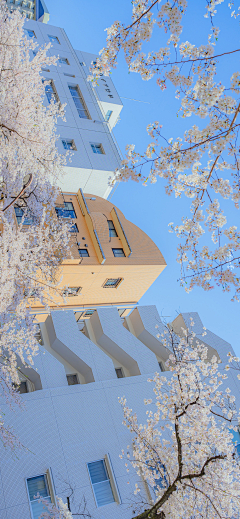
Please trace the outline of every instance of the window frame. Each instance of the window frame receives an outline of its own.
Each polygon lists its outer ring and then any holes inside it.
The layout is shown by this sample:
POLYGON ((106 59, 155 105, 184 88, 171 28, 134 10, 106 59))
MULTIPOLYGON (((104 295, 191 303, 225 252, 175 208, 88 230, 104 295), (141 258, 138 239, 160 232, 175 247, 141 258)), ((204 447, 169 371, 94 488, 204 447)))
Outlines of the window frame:
POLYGON ((71 97, 72 100, 77 111, 79 118, 84 119, 89 119, 91 120, 90 114, 89 112, 83 96, 80 89, 78 84, 69 84, 68 82, 68 87, 71 97), (78 98, 79 99, 82 106, 82 109, 77 107, 77 105, 74 100, 76 98, 78 98), (79 114, 79 110, 81 113, 81 111, 85 113, 85 116, 83 117, 79 114), (77 96, 73 96, 72 94, 72 90, 73 91, 77 92, 77 96))
POLYGON ((117 247, 113 247, 112 250, 114 257, 119 258, 126 257, 126 256, 124 252, 123 248, 117 247), (114 251, 121 251, 124 253, 119 255, 117 255, 119 254, 115 255, 114 251))
POLYGON ((73 203, 70 201, 64 201, 64 208, 57 206, 55 206, 55 211, 58 219, 59 218, 68 219, 73 219, 71 220, 77 219, 77 218, 73 203), (67 216, 62 216, 61 213, 58 217, 58 209, 59 211, 73 212, 74 214, 74 216, 69 215, 67 216), (65 206, 65 204, 69 204, 68 203, 72 205, 72 209, 67 209, 65 206))
POLYGON ((78 248, 79 256, 82 258, 90 257, 89 253, 87 248, 83 249, 84 248, 78 248), (88 253, 83 255, 82 254, 81 256, 80 251, 85 251, 88 253))
POLYGON ((27 35, 30 39, 34 39, 35 38, 36 40, 36 35, 34 30, 28 29, 26 29, 24 28, 25 35, 26 33, 27 35), (34 36, 30 36, 29 33, 32 33, 33 35, 34 36))
POLYGON ((110 238, 113 237, 118 237, 118 235, 116 229, 114 225, 114 222, 111 220, 107 220, 109 232, 109 236, 110 238), (112 234, 111 235, 111 231, 114 231, 112 232, 116 234, 112 234), (109 225, 112 224, 112 227, 109 225))
POLYGON ((65 64, 63 65, 67 65, 69 66, 70 64, 68 58, 66 58, 62 56, 63 57, 60 57, 59 56, 58 61, 61 65, 65 64), (61 61, 62 60, 64 61, 61 61))
POLYGON ((59 44, 60 46, 60 41, 58 37, 54 35, 49 35, 49 34, 47 35, 49 40, 51 43, 55 43, 55 42, 59 44))
POLYGON ((45 95, 48 101, 48 104, 51 104, 52 97, 53 99, 55 104, 60 102, 58 94, 54 83, 53 79, 44 79, 43 77, 43 82, 45 91, 45 95), (52 88, 51 99, 49 100, 46 89, 47 87, 51 87, 52 88), (44 84, 46 82, 49 84, 44 84))
POLYGON ((105 288, 118 288, 121 283, 122 283, 123 279, 124 278, 107 278, 103 284, 102 287, 105 288), (116 284, 114 285, 106 285, 107 281, 112 280, 114 280, 112 279, 116 280, 116 284))
POLYGON ((115 366, 115 370, 117 378, 120 379, 125 378, 125 375, 122 367, 118 367, 116 368, 115 366), (117 373, 117 371, 121 372, 121 375, 123 375, 119 377, 117 373))
POLYGON ((79 295, 81 293, 82 287, 78 286, 79 287, 69 287, 69 290, 74 289, 76 289, 76 291, 72 293, 69 292, 68 291, 68 289, 66 289, 63 291, 63 295, 66 297, 75 297, 79 295), (64 294, 64 292, 67 292, 69 293, 64 294))
POLYGON ((101 143, 96 143, 90 142, 90 147, 91 145, 92 151, 93 153, 99 155, 105 155, 105 152, 103 147, 101 143), (99 150, 97 149, 101 150, 100 152, 96 151, 93 150, 99 150))
POLYGON ((80 383, 79 378, 77 373, 72 373, 74 374, 69 373, 71 374, 66 374, 67 382, 68 382, 68 377, 76 377, 77 382, 73 384, 69 384, 69 382, 68 385, 69 387, 77 385, 81 384, 80 383))
POLYGON ((104 506, 106 506, 114 503, 119 504, 121 503, 120 496, 116 482, 114 474, 112 469, 112 465, 108 454, 103 458, 98 459, 87 463, 87 468, 91 486, 92 488, 93 493, 95 502, 97 508, 101 508, 104 506), (103 481, 109 481, 112 493, 113 499, 113 501, 106 503, 102 505, 98 505, 96 496, 94 488, 94 486, 102 482, 92 483, 91 474, 90 476, 89 464, 100 462, 103 461, 105 470, 108 477, 109 478, 103 481))
POLYGON ((77 149, 75 143, 73 139, 71 139, 65 138, 67 139, 61 138, 61 140, 64 150, 77 151, 77 149), (66 147, 65 148, 64 143, 68 144, 71 143, 71 147, 66 147))
POLYGON ((53 480, 51 467, 50 467, 44 472, 33 476, 27 477, 25 477, 25 482, 29 506, 31 517, 31 519, 34 519, 31 503, 29 491, 28 486, 28 480, 31 479, 41 476, 45 476, 45 479, 47 483, 47 487, 49 492, 49 496, 51 500, 50 502, 55 505, 56 505, 56 498, 54 484, 53 480))

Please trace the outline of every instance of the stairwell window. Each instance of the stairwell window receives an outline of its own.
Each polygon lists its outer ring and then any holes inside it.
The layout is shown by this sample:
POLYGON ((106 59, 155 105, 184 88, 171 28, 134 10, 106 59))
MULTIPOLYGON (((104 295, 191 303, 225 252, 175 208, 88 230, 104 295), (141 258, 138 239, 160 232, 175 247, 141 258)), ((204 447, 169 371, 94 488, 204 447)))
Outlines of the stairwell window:
POLYGON ((50 489, 48 483, 46 473, 38 476, 27 479, 27 483, 28 495, 30 503, 32 515, 32 519, 38 519, 41 514, 45 511, 46 513, 46 508, 43 504, 38 502, 39 501, 38 494, 42 497, 48 502, 51 503, 50 489))
POLYGON ((57 36, 52 35, 48 35, 49 40, 53 43, 61 44, 60 43, 60 42, 57 36))
MULTIPOLYGON (((45 92, 49 105, 53 99, 54 103, 58 102, 59 101, 56 89, 55 88, 53 81, 52 80, 47 84, 45 86, 45 92)), ((45 82, 45 80, 42 81, 45 82)))
POLYGON ((78 86, 74 86, 68 85, 69 89, 70 92, 77 110, 78 112, 79 117, 82 118, 88 119, 90 118, 86 109, 84 101, 80 93, 78 86))
POLYGON ((103 288, 117 288, 122 281, 124 279, 120 278, 110 278, 106 280, 103 286, 103 288))
POLYGON ((88 464, 88 469, 96 502, 97 507, 99 507, 115 502, 115 500, 110 479, 105 460, 103 458, 102 460, 96 461, 88 464))
POLYGON ((113 248, 112 251, 113 251, 113 255, 116 257, 125 257, 125 254, 122 248, 113 248))
POLYGON ((105 121, 108 122, 113 112, 114 111, 108 110, 105 117, 105 121))
POLYGON ((99 143, 91 143, 91 146, 93 153, 98 154, 104 154, 104 151, 102 145, 99 143))
POLYGON ((114 225, 113 222, 114 221, 108 220, 107 219, 109 230, 109 237, 116 237, 118 236, 114 225))

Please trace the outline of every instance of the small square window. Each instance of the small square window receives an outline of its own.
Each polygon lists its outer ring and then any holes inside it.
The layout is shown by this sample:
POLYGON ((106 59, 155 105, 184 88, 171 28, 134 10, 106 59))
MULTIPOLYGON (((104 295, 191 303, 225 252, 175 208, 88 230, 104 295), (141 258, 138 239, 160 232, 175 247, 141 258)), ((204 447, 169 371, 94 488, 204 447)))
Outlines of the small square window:
POLYGON ((116 257, 125 257, 125 254, 122 248, 113 248, 112 251, 113 251, 113 255, 116 257))
POLYGON ((77 296, 81 291, 81 287, 70 287, 68 288, 63 291, 63 295, 67 297, 77 296))
POLYGON ((89 257, 89 254, 87 249, 78 249, 80 257, 89 257))
POLYGON ((99 143, 91 143, 91 146, 93 153, 98 154, 104 154, 104 151, 102 145, 99 143))
POLYGON ((53 43, 61 44, 60 43, 60 42, 57 36, 49 35, 48 36, 49 40, 53 43))
POLYGON ((113 222, 114 221, 108 220, 107 219, 109 230, 109 237, 116 237, 118 236, 114 225, 113 222))
POLYGON ((72 375, 67 375, 67 379, 68 385, 74 385, 79 384, 79 383, 78 379, 77 374, 70 374, 72 375))
POLYGON ((122 368, 115 368, 115 373, 116 371, 117 378, 124 378, 124 374, 122 368))
POLYGON ((115 288, 119 285, 122 280, 122 278, 110 278, 106 280, 103 286, 105 288, 115 288))
POLYGON ((24 30, 26 34, 29 38, 36 38, 35 32, 33 30, 29 30, 25 29, 24 30))
POLYGON ((68 59, 63 57, 59 57, 58 60, 58 62, 62 64, 69 65, 69 63, 68 59))
POLYGON ((74 141, 70 139, 62 139, 62 142, 64 149, 69 150, 76 150, 76 147, 74 141))

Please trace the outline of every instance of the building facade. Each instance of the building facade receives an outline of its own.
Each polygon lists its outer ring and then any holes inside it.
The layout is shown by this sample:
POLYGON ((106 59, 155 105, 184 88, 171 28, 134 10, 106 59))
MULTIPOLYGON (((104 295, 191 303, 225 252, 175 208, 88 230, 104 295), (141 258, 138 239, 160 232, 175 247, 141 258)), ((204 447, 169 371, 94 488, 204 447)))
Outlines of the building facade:
POLYGON ((46 87, 46 94, 44 102, 47 106, 53 97, 56 101, 66 104, 65 111, 66 121, 59 120, 57 127, 57 133, 60 137, 58 142, 59 150, 63 154, 70 149, 72 153, 71 160, 65 168, 65 175, 59 184, 62 191, 77 192, 80 186, 83 191, 106 198, 108 197, 112 189, 109 183, 121 163, 121 157, 112 130, 118 121, 122 106, 121 100, 110 78, 100 78, 99 86, 94 89, 87 80, 89 68, 97 56, 73 49, 64 29, 45 24, 29 19, 25 24, 27 37, 35 39, 40 46, 51 42, 52 46, 49 54, 59 56, 58 65, 42 70, 43 78, 51 82, 46 87))
POLYGON ((27 19, 31 20, 35 20, 39 22, 46 23, 49 21, 49 13, 45 4, 44 0, 6 0, 8 6, 11 11, 18 9, 27 19))
MULTIPOLYGON (((122 410, 117 398, 125 395, 129 404, 137 413, 140 422, 146 420, 144 399, 153 397, 153 387, 147 380, 154 372, 163 370, 170 351, 156 336, 155 324, 161 327, 161 320, 154 306, 137 306, 126 319, 121 318, 116 308, 99 308, 88 318, 77 324, 73 310, 53 311, 44 323, 40 323, 41 335, 40 351, 32 368, 28 369, 21 366, 21 391, 25 409, 10 413, 6 405, 5 419, 10 421, 25 449, 17 452, 17 456, 9 457, 9 452, 0 445, 1 455, 0 480, 0 519, 38 519, 43 507, 34 496, 38 492, 53 503, 58 494, 69 504, 74 514, 85 505, 90 518, 98 519, 129 519, 133 516, 134 490, 136 482, 142 487, 142 494, 146 501, 150 499, 149 490, 132 470, 127 474, 124 461, 118 457, 131 441, 131 435, 122 424, 122 410)), ((203 341, 224 363, 231 346, 208 330, 203 341)), ((195 323, 196 335, 203 333, 203 325, 197 313, 180 314, 172 324, 176 331, 189 325, 191 316, 195 323)), ((235 395, 238 387, 231 373, 227 382, 235 395)), ((167 371, 163 374, 168 378, 171 373, 167 371)))

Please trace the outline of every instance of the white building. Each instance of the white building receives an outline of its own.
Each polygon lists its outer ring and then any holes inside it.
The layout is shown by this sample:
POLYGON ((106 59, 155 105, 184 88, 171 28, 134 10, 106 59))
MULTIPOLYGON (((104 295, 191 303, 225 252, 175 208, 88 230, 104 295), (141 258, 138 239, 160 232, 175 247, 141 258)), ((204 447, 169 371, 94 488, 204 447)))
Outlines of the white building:
MULTIPOLYGON (((152 398, 152 385, 146 381, 154 372, 164 369, 169 352, 156 337, 155 324, 160 324, 161 320, 154 306, 135 308, 125 320, 121 319, 116 308, 100 308, 87 320, 77 323, 73 311, 54 311, 41 326, 42 344, 33 369, 21 368, 22 378, 21 390, 25 409, 10 414, 7 405, 3 410, 26 450, 16 452, 17 456, 9 457, 9 452, 1 446, 0 487, 0 519, 37 519, 42 511, 41 506, 33 497, 38 491, 52 501, 60 494, 66 501, 71 494, 70 485, 74 490, 74 501, 70 498, 71 511, 76 512, 79 504, 85 499, 88 511, 93 519, 129 519, 134 515, 130 506, 137 477, 133 469, 127 474, 124 461, 119 458, 122 449, 130 443, 130 433, 122 424, 122 411, 117 398, 125 395, 130 405, 137 413, 140 421, 146 420, 143 398, 152 398)), ((216 352, 225 361, 227 353, 232 350, 230 345, 208 330, 204 340, 212 353, 216 352)), ((201 334, 204 328, 197 313, 179 315, 172 324, 176 331, 190 323, 190 317, 194 318, 196 334, 201 334)), ((231 373, 227 383, 235 394, 238 388, 231 373)), ((142 484, 143 490, 147 495, 147 489, 142 484)))
POLYGON ((59 56, 58 65, 43 70, 43 76, 52 82, 46 88, 46 96, 45 100, 46 106, 53 96, 65 106, 66 121, 59 120, 57 131, 59 138, 59 152, 64 153, 65 149, 73 148, 73 155, 69 164, 65 169, 67 173, 60 185, 62 191, 75 192, 81 187, 86 192, 106 198, 110 193, 109 180, 113 175, 114 171, 120 167, 121 158, 112 131, 118 120, 122 105, 121 101, 111 79, 101 78, 99 86, 93 89, 87 78, 91 62, 95 60, 96 56, 85 52, 74 50, 64 30, 60 28, 45 24, 32 20, 27 20, 25 30, 28 37, 36 39, 39 46, 51 42, 52 46, 49 52, 53 55, 59 56))

